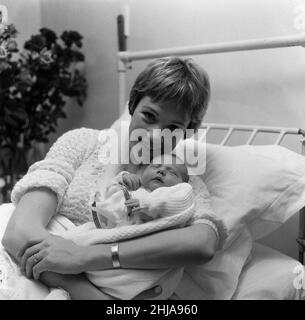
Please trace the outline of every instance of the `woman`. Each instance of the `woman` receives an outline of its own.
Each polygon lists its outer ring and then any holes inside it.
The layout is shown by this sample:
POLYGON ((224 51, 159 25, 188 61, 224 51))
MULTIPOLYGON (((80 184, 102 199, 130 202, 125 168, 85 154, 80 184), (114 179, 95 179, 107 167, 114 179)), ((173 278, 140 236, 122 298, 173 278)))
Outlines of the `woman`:
MULTIPOLYGON (((57 236, 50 235, 46 228, 51 218, 57 213, 65 216, 77 225, 88 221, 90 216, 89 195, 96 187, 98 180, 103 179, 106 167, 98 161, 98 154, 103 145, 98 138, 100 131, 88 129, 79 129, 65 133, 52 147, 44 160, 33 165, 27 174, 16 185, 12 193, 12 200, 16 208, 9 222, 2 242, 7 251, 20 263, 25 276, 37 278, 49 287, 61 287, 68 291, 73 299, 112 299, 93 286, 81 272, 92 270, 111 269, 119 262, 121 268, 154 269, 180 267, 190 264, 201 264, 210 260, 215 251, 217 240, 213 229, 208 225, 200 222, 200 215, 195 219, 193 224, 185 228, 164 231, 119 243, 119 252, 114 253, 118 246, 109 244, 94 245, 88 248, 80 247, 69 241, 57 236)), ((145 129, 149 133, 154 129, 197 129, 201 122, 206 111, 210 94, 209 80, 206 72, 190 60, 173 57, 156 59, 138 76, 131 90, 129 102, 129 110, 132 117, 129 129, 129 134, 138 129, 145 129)), ((137 298, 145 299, 156 296, 161 287, 156 287, 157 293, 151 290, 137 298)), ((129 172, 136 172, 138 166, 131 164, 127 167, 129 172)), ((130 150, 136 142, 129 142, 130 150)))

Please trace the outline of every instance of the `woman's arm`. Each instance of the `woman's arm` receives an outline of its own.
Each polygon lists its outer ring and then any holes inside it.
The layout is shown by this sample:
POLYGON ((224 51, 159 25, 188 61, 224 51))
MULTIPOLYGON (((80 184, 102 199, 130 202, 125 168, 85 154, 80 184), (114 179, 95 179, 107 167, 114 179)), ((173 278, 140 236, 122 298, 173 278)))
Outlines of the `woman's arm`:
POLYGON ((45 228, 54 214, 57 206, 57 199, 55 194, 50 189, 44 188, 40 188, 38 189, 34 189, 26 193, 21 199, 17 205, 10 219, 2 239, 2 243, 5 249, 19 262, 23 251, 34 243, 39 242, 51 235, 45 228))
MULTIPOLYGON (((119 245, 119 255, 122 268, 154 269, 178 267, 183 267, 187 265, 201 264, 209 261, 215 255, 218 240, 213 228, 208 225, 201 223, 184 228, 168 230, 142 237, 122 242, 119 245)), ((103 244, 86 247, 79 246, 81 254, 74 255, 65 242, 49 241, 43 241, 43 242, 30 248, 26 252, 26 264, 28 267, 31 254, 35 251, 41 261, 33 268, 34 278, 39 278, 41 273, 48 271, 64 274, 68 274, 107 269, 113 269, 110 244, 103 244)), ((29 269, 33 267, 30 264, 29 269)))
MULTIPOLYGON (((188 265, 193 265, 205 263, 212 259, 216 251, 217 245, 217 237, 213 229, 208 225, 199 223, 187 227, 163 231, 143 237, 121 242, 119 244, 119 256, 122 269, 124 268, 155 269, 177 267, 182 267, 188 265)), ((110 251, 110 245, 93 245, 88 248, 85 259, 84 270, 90 270, 107 269, 112 267, 112 261, 110 251)))

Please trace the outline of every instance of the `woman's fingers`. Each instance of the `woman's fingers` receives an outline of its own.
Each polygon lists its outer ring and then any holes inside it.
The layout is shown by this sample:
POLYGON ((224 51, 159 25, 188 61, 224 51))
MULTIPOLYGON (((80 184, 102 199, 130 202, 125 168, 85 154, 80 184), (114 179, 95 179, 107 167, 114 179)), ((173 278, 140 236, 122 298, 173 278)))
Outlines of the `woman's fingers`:
POLYGON ((21 258, 24 256, 26 250, 31 247, 43 241, 45 239, 33 239, 31 240, 26 242, 19 251, 17 255, 20 259, 21 258))
POLYGON ((26 277, 28 278, 32 278, 33 276, 33 269, 37 263, 39 263, 43 257, 41 252, 37 252, 39 253, 36 253, 30 257, 29 258, 26 263, 25 272, 26 277))
POLYGON ((33 274, 33 278, 36 280, 38 280, 40 276, 41 273, 47 271, 48 271, 47 264, 45 263, 45 259, 41 259, 38 263, 33 266, 33 271, 32 269, 33 274))
POLYGON ((21 266, 21 271, 24 273, 26 273, 26 266, 27 262, 30 257, 33 257, 34 254, 39 252, 42 248, 43 247, 42 243, 38 243, 38 244, 32 246, 25 250, 25 251, 21 259, 21 263, 20 268, 21 266))

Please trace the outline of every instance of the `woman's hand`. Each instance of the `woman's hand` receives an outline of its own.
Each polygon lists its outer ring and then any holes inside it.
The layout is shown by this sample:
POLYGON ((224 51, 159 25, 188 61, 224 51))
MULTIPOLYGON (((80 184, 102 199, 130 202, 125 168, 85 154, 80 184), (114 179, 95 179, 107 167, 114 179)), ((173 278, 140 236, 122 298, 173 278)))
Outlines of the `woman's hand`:
POLYGON ((82 264, 85 252, 85 247, 77 246, 73 241, 65 239, 61 237, 52 235, 46 239, 26 249, 21 259, 21 271, 29 278, 33 277, 36 281, 42 272, 49 271, 61 274, 78 274, 85 271, 82 264))

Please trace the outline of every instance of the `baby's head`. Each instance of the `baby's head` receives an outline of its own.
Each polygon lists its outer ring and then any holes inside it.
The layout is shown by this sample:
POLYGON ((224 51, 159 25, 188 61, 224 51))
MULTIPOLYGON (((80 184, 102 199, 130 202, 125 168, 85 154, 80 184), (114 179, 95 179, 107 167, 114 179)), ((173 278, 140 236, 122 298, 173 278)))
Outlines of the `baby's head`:
POLYGON ((155 157, 152 161, 152 163, 147 166, 144 170, 141 177, 141 182, 143 187, 148 190, 152 191, 160 187, 168 187, 176 185, 176 184, 189 181, 188 171, 185 165, 178 163, 176 156, 173 154, 166 154, 155 157))

